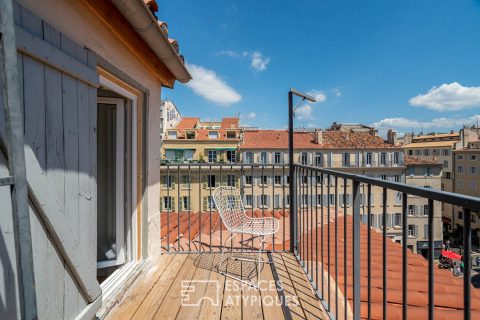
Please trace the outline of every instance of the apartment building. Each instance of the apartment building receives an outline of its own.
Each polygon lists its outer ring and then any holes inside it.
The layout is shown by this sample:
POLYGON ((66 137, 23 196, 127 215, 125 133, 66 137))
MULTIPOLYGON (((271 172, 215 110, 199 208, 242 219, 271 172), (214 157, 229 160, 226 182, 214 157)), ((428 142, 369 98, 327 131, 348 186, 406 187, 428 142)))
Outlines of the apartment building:
MULTIPOLYGON (((328 130, 298 131, 294 132, 294 163, 356 173, 391 181, 404 182, 403 150, 378 136, 373 129, 356 131, 351 129, 347 130, 333 129, 328 130)), ((284 130, 252 130, 244 132, 244 138, 240 148, 241 162, 247 166, 243 176, 242 185, 245 190, 245 196, 244 203, 247 208, 270 210, 289 206, 288 183, 289 185, 288 172, 284 167, 288 162, 288 132, 284 130)), ((309 176, 305 176, 296 184, 310 192, 300 196, 302 206, 335 205, 335 181, 324 175, 322 182, 321 177, 309 176)), ((343 181, 337 181, 338 205, 350 212, 352 203, 352 185, 348 182, 346 188, 347 192, 345 198, 343 181)), ((373 216, 373 225, 377 227, 382 223, 380 218, 382 197, 380 188, 372 188, 371 205, 373 216)), ((391 208, 396 208, 399 215, 401 211, 401 194, 394 193, 388 196, 388 203, 391 208)), ((367 195, 366 186, 362 186, 362 203, 365 213, 367 206, 367 195)))
MULTIPOLYGON (((480 197, 480 141, 473 142, 469 142, 466 147, 454 151, 454 161, 455 177, 454 192, 473 196, 480 197)), ((480 228, 479 214, 475 212, 472 216, 472 243, 479 246, 480 228)), ((450 222, 460 230, 462 229, 463 223, 463 209, 459 207, 454 206, 450 222)))
POLYGON ((228 185, 240 187, 240 168, 231 166, 228 171, 222 168, 217 164, 234 164, 238 162, 238 148, 241 137, 238 118, 225 118, 218 122, 202 122, 199 118, 185 117, 174 127, 166 130, 166 135, 163 141, 161 153, 164 166, 161 171, 161 207, 163 211, 189 211, 198 212, 213 208, 212 193, 215 188, 221 185, 228 185), (195 167, 183 165, 188 163, 199 165, 195 167), (195 201, 190 200, 195 197, 195 201))
POLYGON ((175 127, 181 120, 181 114, 178 108, 172 101, 166 100, 162 100, 160 104, 160 129, 161 139, 163 140, 165 136, 167 130, 175 127))
MULTIPOLYGON (((407 225, 408 235, 408 246, 415 252, 427 257, 428 251, 428 216, 429 208, 427 199, 410 195, 408 197, 408 221, 407 225)), ((440 190, 441 188, 441 183, 443 164, 435 161, 424 160, 418 157, 410 156, 405 156, 404 163, 406 167, 405 183, 412 186, 440 190)), ((434 243, 435 257, 438 257, 442 248, 443 233, 442 220, 442 204, 436 200, 433 204, 434 224, 434 243)), ((393 226, 394 231, 390 233, 397 233, 393 236, 400 241, 402 228, 396 228, 393 226)))

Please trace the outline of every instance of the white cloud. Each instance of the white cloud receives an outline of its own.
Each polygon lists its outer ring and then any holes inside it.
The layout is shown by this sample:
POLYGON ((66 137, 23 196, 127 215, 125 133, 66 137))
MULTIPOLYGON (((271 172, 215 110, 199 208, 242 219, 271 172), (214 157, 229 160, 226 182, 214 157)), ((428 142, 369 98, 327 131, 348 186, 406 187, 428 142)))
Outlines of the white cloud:
POLYGON ((480 120, 480 115, 476 115, 466 118, 448 118, 444 117, 440 118, 435 118, 429 121, 421 121, 405 118, 404 117, 386 118, 372 124, 374 127, 379 129, 384 128, 402 128, 419 129, 442 128, 446 128, 451 129, 456 126, 460 126, 468 124, 473 124, 480 120))
POLYGON ((342 94, 340 90, 341 89, 336 88, 338 89, 333 89, 333 91, 336 97, 340 97, 342 94))
POLYGON ((295 113, 299 120, 312 120, 314 119, 313 114, 313 109, 311 105, 309 104, 304 104, 296 109, 295 113))
POLYGON ((257 51, 254 51, 251 56, 252 60, 251 61, 251 65, 254 69, 258 71, 262 71, 266 70, 268 63, 269 65, 270 59, 271 58, 265 57, 259 52, 257 51))
POLYGON ((322 91, 316 90, 312 90, 306 93, 311 96, 315 99, 317 103, 320 103, 326 101, 327 97, 326 93, 322 91))
POLYGON ((223 106, 228 106, 241 100, 241 95, 231 87, 212 70, 207 69, 203 67, 192 64, 187 64, 187 67, 192 76, 192 80, 186 84, 190 88, 194 91, 194 93, 210 101, 223 106))
POLYGON ((251 119, 257 118, 256 117, 256 113, 252 112, 248 114, 247 117, 251 119))
POLYGON ((443 84, 438 87, 434 87, 425 94, 416 96, 410 99, 409 101, 412 106, 419 106, 438 111, 455 111, 480 106, 480 87, 465 87, 457 82, 454 82, 450 84, 443 84))
POLYGON ((268 65, 270 61, 270 58, 264 56, 261 52, 257 51, 251 52, 245 51, 225 50, 221 50, 216 53, 217 55, 226 56, 232 58, 240 59, 247 58, 251 59, 250 66, 258 71, 262 71, 266 70, 268 65))

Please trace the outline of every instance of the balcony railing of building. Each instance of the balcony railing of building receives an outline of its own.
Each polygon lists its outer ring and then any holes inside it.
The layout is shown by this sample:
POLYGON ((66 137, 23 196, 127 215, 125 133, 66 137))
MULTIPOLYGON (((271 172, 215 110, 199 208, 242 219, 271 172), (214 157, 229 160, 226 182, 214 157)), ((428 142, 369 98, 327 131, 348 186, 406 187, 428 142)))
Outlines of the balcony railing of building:
POLYGON ((161 226, 162 250, 167 253, 220 252, 224 250, 251 251, 258 249, 259 238, 243 236, 226 248, 222 245, 228 235, 212 200, 213 189, 221 185, 236 186, 241 192, 247 214, 256 217, 275 216, 281 223, 276 235, 264 244, 262 249, 273 252, 292 251, 301 265, 316 294, 332 319, 389 318, 395 314, 404 319, 419 318, 440 318, 447 312, 463 312, 464 320, 480 314, 479 293, 471 284, 471 214, 480 211, 480 199, 431 189, 414 187, 392 181, 312 166, 294 165, 293 176, 289 176, 289 168, 287 164, 179 163, 161 165, 161 226), (463 247, 464 279, 460 279, 437 268, 435 260, 442 248, 433 233, 442 227, 434 223, 440 207, 440 203, 462 206, 464 227, 463 247), (427 259, 412 253, 410 241, 417 236, 417 229, 409 224, 419 217, 413 214, 409 202, 415 200, 418 205, 420 198, 424 200, 421 215, 428 220, 427 235, 421 238, 427 242, 427 259), (399 230, 400 243, 395 243, 390 237, 390 230, 399 230), (453 292, 445 305, 445 288, 449 282, 453 292), (295 193, 293 197, 288 196, 291 183, 295 193), (472 310, 472 292, 476 299, 472 310), (463 293, 463 301, 456 301, 463 293), (416 286, 419 291, 411 291, 416 286), (424 298, 424 302, 415 300, 424 298))

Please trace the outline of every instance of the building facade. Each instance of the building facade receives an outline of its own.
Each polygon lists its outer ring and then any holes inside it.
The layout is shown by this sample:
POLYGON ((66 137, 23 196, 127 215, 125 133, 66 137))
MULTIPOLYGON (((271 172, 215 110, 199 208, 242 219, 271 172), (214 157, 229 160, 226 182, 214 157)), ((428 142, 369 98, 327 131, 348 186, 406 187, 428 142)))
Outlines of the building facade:
POLYGON ((161 139, 163 140, 165 136, 167 130, 175 127, 181 120, 181 116, 180 112, 178 108, 172 101, 166 100, 162 100, 160 106, 160 125, 161 139))
MULTIPOLYGON (((407 245, 415 252, 427 257, 428 251, 428 213, 430 208, 428 206, 428 200, 424 198, 408 195, 408 217, 407 230, 408 234, 407 245)), ((441 190, 441 184, 443 164, 433 161, 423 160, 417 157, 405 156, 405 163, 406 168, 405 181, 406 185, 437 190, 441 190)), ((433 227, 434 235, 434 241, 435 257, 438 257, 442 248, 443 233, 442 218, 442 204, 435 200, 433 204, 434 223, 433 227)), ((394 237, 401 238, 401 232, 394 237)))
MULTIPOLYGON (((455 177, 454 192, 471 196, 480 197, 480 141, 474 141, 467 144, 465 148, 454 151, 454 161, 455 177)), ((478 246, 479 245, 480 229, 479 213, 472 213, 472 218, 471 222, 472 226, 472 243, 478 246)), ((461 231, 463 224, 463 209, 454 205, 454 212, 452 216, 452 223, 461 231)))

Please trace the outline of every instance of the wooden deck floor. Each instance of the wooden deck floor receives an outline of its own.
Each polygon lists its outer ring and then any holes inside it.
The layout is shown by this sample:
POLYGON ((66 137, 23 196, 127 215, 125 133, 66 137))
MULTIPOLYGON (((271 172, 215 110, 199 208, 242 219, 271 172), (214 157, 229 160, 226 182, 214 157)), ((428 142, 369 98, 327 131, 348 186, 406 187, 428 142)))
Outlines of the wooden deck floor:
MULTIPOLYGON (((314 294, 300 266, 292 255, 287 253, 272 253, 273 267, 266 263, 260 272, 260 290, 256 290, 218 272, 216 267, 221 258, 219 253, 203 253, 201 254, 174 254, 164 255, 157 261, 149 266, 139 277, 106 319, 160 319, 164 320, 173 319, 181 320, 194 319, 249 319, 288 319, 288 314, 293 319, 327 319, 324 310, 314 294), (282 301, 286 302, 286 307, 282 308, 282 301), (281 282, 281 288, 277 285, 281 282)), ((250 278, 254 274, 253 281, 257 281, 255 263, 230 259, 219 269, 234 275, 250 278)), ((268 261, 269 257, 265 254, 262 259, 268 261)))

